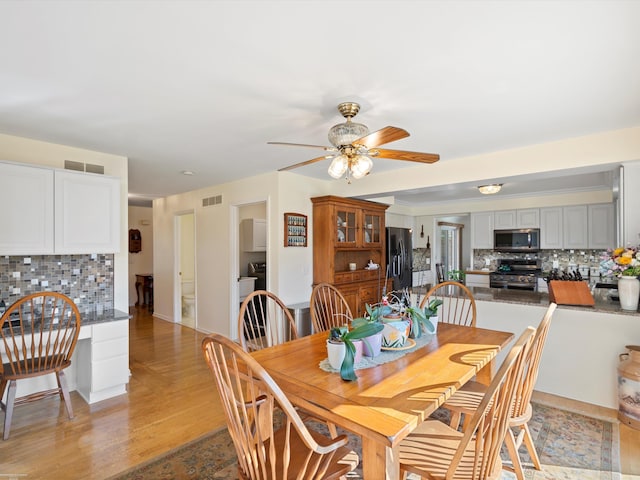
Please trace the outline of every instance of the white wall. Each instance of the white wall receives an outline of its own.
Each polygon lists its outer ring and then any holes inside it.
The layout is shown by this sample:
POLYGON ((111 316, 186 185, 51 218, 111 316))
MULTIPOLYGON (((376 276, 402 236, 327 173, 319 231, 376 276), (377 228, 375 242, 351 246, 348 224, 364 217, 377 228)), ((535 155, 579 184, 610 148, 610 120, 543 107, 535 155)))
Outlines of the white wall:
POLYGON ((136 229, 140 231, 142 242, 142 250, 138 253, 129 253, 129 306, 133 306, 137 300, 137 294, 135 288, 136 274, 144 274, 153 273, 153 213, 151 207, 130 206, 128 209, 128 215, 129 229, 136 229))
POLYGON ((306 248, 284 247, 284 212, 296 212, 308 215, 311 224, 312 216, 310 197, 327 193, 323 190, 324 182, 310 180, 302 183, 298 174, 275 172, 153 201, 154 235, 154 315, 173 322, 174 277, 174 217, 178 212, 194 209, 196 227, 196 273, 198 329, 205 332, 218 332, 235 338, 238 298, 235 277, 238 269, 239 233, 235 227, 238 223, 236 206, 266 202, 266 211, 268 252, 267 256, 269 289, 282 298, 286 304, 308 301, 311 292, 312 272, 312 243, 306 248), (202 208, 202 199, 221 194, 224 201, 220 204, 202 208))
POLYGON ((55 168, 64 168, 64 161, 68 160, 104 166, 104 174, 120 178, 121 192, 121 219, 120 228, 121 234, 120 253, 114 255, 114 307, 127 313, 129 302, 128 249, 128 161, 126 157, 98 152, 8 135, 0 134, 0 159, 15 162, 47 166, 55 168))

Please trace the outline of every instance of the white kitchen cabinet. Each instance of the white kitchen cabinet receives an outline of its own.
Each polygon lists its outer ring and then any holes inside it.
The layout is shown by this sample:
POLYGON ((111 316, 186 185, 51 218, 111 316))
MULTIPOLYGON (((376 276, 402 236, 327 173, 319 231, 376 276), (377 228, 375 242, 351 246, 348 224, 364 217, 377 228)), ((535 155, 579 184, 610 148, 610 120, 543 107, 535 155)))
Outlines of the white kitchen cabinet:
POLYGON ((540 210, 536 208, 532 209, 504 210, 494 212, 494 229, 498 230, 503 229, 528 228, 540 228, 540 221, 539 216, 540 210))
POLYGON ((0 255, 54 254, 54 235, 53 170, 44 168, 8 163, 0 163, 0 202, 3 206, 2 223, 0 230, 0 255))
POLYGON ((120 244, 120 182, 118 178, 95 174, 91 174, 60 170, 56 170, 55 175, 55 252, 70 254, 95 253, 118 253, 120 244))
POLYGON ((494 212, 479 212, 471 214, 471 248, 476 249, 493 249, 494 212))
POLYGON ((266 252, 267 246, 266 221, 265 219, 256 219, 252 218, 250 219, 244 219, 241 223, 243 231, 243 251, 248 252, 266 252))
POLYGON ((516 228, 540 228, 540 211, 537 207, 532 209, 518 209, 516 212, 516 228))
POLYGON ((511 229, 516 228, 516 210, 506 210, 502 211, 494 211, 494 229, 498 230, 505 229, 511 229))
POLYGON ((82 365, 89 365, 90 368, 79 369, 77 375, 77 389, 80 395, 90 404, 121 394, 126 393, 126 385, 129 380, 129 329, 128 320, 124 320, 92 325, 91 329, 90 338, 78 342, 76 348, 77 362, 82 365))
POLYGON ((548 207, 540 209, 540 223, 541 249, 563 249, 563 211, 562 207, 548 207))
POLYGON ((602 249, 613 248, 615 240, 614 213, 614 208, 613 204, 594 204, 588 206, 588 247, 594 249, 602 249))
POLYGON ((571 206, 563 207, 563 244, 565 249, 583 249, 588 248, 588 210, 587 205, 571 206))

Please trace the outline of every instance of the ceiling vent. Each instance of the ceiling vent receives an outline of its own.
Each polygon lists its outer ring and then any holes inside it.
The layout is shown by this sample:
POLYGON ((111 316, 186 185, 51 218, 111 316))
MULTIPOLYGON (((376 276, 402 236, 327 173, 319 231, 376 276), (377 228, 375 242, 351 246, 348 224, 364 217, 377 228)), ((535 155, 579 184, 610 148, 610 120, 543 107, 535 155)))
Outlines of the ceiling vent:
POLYGON ((80 162, 65 160, 64 168, 66 169, 83 172, 99 174, 104 174, 104 166, 101 165, 87 164, 80 162))
POLYGON ((222 202, 222 195, 211 196, 213 197, 204 198, 202 201, 202 206, 205 207, 221 204, 222 202))

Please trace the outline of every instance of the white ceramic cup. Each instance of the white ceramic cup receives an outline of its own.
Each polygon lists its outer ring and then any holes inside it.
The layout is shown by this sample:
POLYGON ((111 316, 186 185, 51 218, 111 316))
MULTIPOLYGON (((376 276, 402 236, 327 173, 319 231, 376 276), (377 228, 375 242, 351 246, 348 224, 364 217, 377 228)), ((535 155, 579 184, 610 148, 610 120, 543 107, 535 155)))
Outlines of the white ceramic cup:
POLYGON ((356 264, 357 263, 349 263, 349 270, 354 271, 355 271, 357 267, 356 264))

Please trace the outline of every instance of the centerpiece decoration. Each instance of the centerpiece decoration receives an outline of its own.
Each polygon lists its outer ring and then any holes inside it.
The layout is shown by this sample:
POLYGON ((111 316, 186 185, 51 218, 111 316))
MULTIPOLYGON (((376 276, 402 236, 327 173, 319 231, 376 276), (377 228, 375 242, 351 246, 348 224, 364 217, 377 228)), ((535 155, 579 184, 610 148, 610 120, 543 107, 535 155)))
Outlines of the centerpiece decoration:
POLYGON ((637 278, 640 274, 640 252, 638 247, 629 246, 627 247, 620 247, 613 250, 608 250, 603 254, 600 266, 600 272, 605 276, 616 276, 618 279, 618 291, 621 309, 626 310, 637 310, 640 296, 640 280, 637 278))
POLYGON ((352 325, 350 330, 348 326, 335 327, 330 330, 327 345, 329 360, 330 364, 335 368, 340 364, 340 375, 343 380, 357 380, 354 368, 354 363, 356 352, 356 347, 353 340, 363 339, 383 331, 383 325, 376 322, 366 322, 357 324, 357 326, 352 325))

